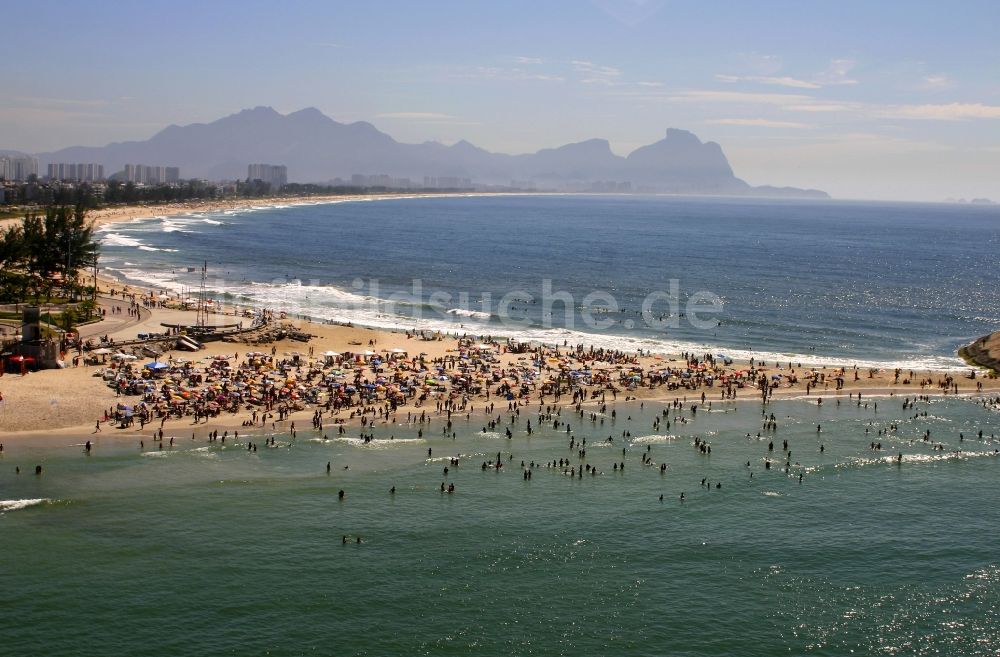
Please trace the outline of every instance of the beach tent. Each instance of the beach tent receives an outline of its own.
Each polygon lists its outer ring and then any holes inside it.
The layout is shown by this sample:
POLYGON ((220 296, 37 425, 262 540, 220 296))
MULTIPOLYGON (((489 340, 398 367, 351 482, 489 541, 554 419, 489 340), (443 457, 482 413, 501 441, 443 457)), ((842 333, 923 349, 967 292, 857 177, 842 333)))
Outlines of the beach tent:
POLYGON ((165 369, 169 367, 169 365, 165 363, 153 361, 144 365, 144 369, 159 370, 165 369))

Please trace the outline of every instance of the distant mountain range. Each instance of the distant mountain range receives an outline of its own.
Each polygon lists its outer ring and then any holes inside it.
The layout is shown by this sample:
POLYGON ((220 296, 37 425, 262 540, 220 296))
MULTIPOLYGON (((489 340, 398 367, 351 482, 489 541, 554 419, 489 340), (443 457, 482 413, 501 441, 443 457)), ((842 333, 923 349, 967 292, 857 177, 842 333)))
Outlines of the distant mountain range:
POLYGON ((601 181, 631 182, 631 190, 688 194, 741 195, 828 198, 826 192, 783 187, 753 187, 735 176, 719 144, 700 141, 692 132, 669 128, 664 138, 622 157, 613 153, 607 140, 594 139, 522 155, 491 153, 463 140, 449 147, 435 141, 416 144, 400 143, 367 122, 339 123, 312 107, 284 115, 268 107, 254 107, 207 124, 171 125, 145 141, 113 143, 103 147, 74 147, 37 155, 42 172, 48 163, 102 163, 108 173, 121 170, 126 163, 179 167, 183 178, 245 179, 249 163, 285 164, 290 182, 327 182, 338 176, 349 180, 352 174, 385 174, 396 178, 409 177, 419 186, 424 176, 469 178, 481 184, 510 184, 511 180, 531 181, 540 188, 566 189, 601 181))

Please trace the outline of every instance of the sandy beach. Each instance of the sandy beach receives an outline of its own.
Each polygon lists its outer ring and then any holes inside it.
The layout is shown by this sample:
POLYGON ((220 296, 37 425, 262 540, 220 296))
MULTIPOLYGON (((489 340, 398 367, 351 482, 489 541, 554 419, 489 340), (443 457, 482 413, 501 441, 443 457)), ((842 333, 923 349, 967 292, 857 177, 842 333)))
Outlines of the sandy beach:
MULTIPOLYGON (((97 210, 88 210, 87 217, 98 227, 108 224, 133 221, 160 216, 170 216, 195 212, 207 212, 229 210, 263 204, 281 204, 316 203, 355 200, 364 197, 354 196, 311 196, 276 199, 245 199, 239 198, 205 201, 142 205, 113 206, 97 210)), ((8 226, 20 224, 21 218, 0 219, 0 230, 5 230, 8 226)))
MULTIPOLYGON (((197 353, 169 351, 158 359, 181 369, 180 358, 190 359, 192 371, 206 375, 201 385, 178 385, 178 389, 202 390, 211 380, 223 380, 222 371, 210 369, 226 355, 229 372, 243 372, 250 383, 264 371, 286 373, 297 384, 329 391, 330 374, 338 371, 340 384, 379 382, 376 393, 363 403, 356 394, 336 409, 326 404, 330 394, 324 394, 312 403, 290 397, 277 399, 269 407, 275 418, 257 422, 256 429, 288 431, 292 424, 304 431, 317 411, 329 430, 368 422, 389 422, 389 393, 380 382, 403 381, 427 394, 422 403, 414 391, 390 405, 393 419, 424 413, 436 418, 446 416, 445 404, 464 414, 508 407, 508 403, 531 408, 548 405, 593 407, 631 399, 687 403, 760 401, 759 379, 768 380, 772 398, 805 397, 823 399, 881 396, 954 395, 1000 390, 1000 381, 981 372, 972 380, 969 370, 946 372, 901 372, 898 380, 893 371, 800 367, 795 363, 711 363, 698 354, 689 361, 677 356, 589 352, 587 346, 534 347, 520 353, 505 341, 483 345, 477 337, 461 341, 453 336, 427 336, 340 325, 278 319, 272 324, 312 334, 308 344, 290 339, 257 345, 216 341, 197 353), (261 353, 269 361, 264 367, 251 368, 248 353, 261 353), (326 351, 354 356, 322 357, 326 351)), ((32 372, 23 376, 7 374, 0 378, 0 427, 6 441, 43 439, 55 435, 83 435, 95 432, 96 423, 121 405, 133 406, 141 401, 140 395, 117 395, 101 375, 114 362, 105 356, 106 363, 32 372)), ((109 311, 106 320, 80 328, 83 339, 105 336, 118 342, 135 338, 138 332, 163 331, 163 324, 194 324, 196 313, 175 308, 141 308, 138 318, 110 310, 122 306, 120 285, 103 281, 101 305, 109 311)), ((167 436, 188 437, 214 431, 248 430, 245 423, 264 406, 241 403, 237 412, 224 411, 194 423, 194 417, 171 415, 162 423, 167 436)), ((117 427, 113 421, 102 421, 100 438, 147 439, 161 426, 161 417, 154 413, 148 426, 117 427)), ((235 323, 237 316, 220 314, 211 317, 214 323, 235 323)), ((151 358, 139 356, 133 367, 137 370, 151 358)), ((132 286, 127 293, 151 294, 132 286)))
MULTIPOLYGON (((229 198, 214 200, 142 205, 129 205, 113 206, 96 210, 88 210, 87 217, 98 227, 109 224, 135 221, 160 216, 173 216, 194 213, 226 211, 265 206, 306 205, 391 199, 404 199, 429 197, 440 198, 478 196, 497 196, 499 193, 479 192, 433 194, 419 193, 396 193, 353 195, 317 195, 293 197, 243 198, 229 198)), ((20 224, 22 218, 0 219, 0 231, 5 230, 10 226, 20 224)), ((540 192, 519 192, 511 195, 563 195, 540 192)))
MULTIPOLYGON (((282 372, 293 372, 298 382, 326 390, 321 402, 276 400, 271 410, 280 408, 289 415, 273 428, 304 427, 318 410, 328 423, 360 424, 363 407, 368 421, 374 409, 391 407, 383 390, 362 402, 356 395, 337 410, 329 406, 329 371, 347 371, 359 386, 385 378, 387 365, 393 366, 397 380, 428 389, 423 404, 412 391, 392 403, 393 416, 424 412, 441 416, 443 403, 470 413, 483 411, 488 403, 506 408, 508 392, 517 405, 594 405, 627 399, 692 402, 731 400, 760 402, 762 380, 773 397, 849 397, 855 395, 890 395, 969 394, 1000 389, 1000 381, 980 371, 971 379, 972 368, 952 371, 895 371, 806 366, 790 362, 705 362, 705 354, 661 355, 590 352, 589 344, 513 350, 506 340, 478 349, 479 336, 460 342, 455 336, 433 335, 426 339, 405 333, 295 320, 281 320, 274 323, 313 335, 308 344, 288 339, 260 345, 218 342, 197 353, 167 352, 161 359, 174 366, 181 355, 190 358, 192 370, 206 374, 216 355, 227 354, 233 372, 247 367, 247 353, 259 351, 271 357, 266 367, 282 372), (330 351, 353 356, 325 359, 319 355, 330 351), (442 379, 427 387, 427 378, 442 379)), ((11 439, 15 435, 36 440, 55 434, 94 432, 97 421, 120 405, 138 404, 140 396, 118 396, 101 375, 113 361, 35 372, 22 376, 7 374, 0 378, 0 429, 11 439)), ((159 304, 161 290, 127 287, 112 279, 100 278, 101 305, 107 311, 104 321, 80 328, 81 338, 106 337, 117 342, 134 339, 138 333, 162 332, 164 324, 194 325, 195 311, 181 310, 176 295, 159 304), (139 301, 135 316, 125 313, 124 293, 139 301)), ((244 200, 112 208, 91 213, 96 226, 151 217, 250 207, 258 203, 283 204, 355 201, 374 197, 333 196, 290 199, 244 200)), ((170 416, 164 423, 165 431, 178 436, 241 428, 255 410, 243 403, 237 413, 224 412, 195 425, 190 417, 170 416)), ((114 429, 110 421, 102 425, 102 438, 112 434, 132 439, 142 434, 138 426, 114 429)), ((212 317, 220 325, 244 320, 239 311, 228 307, 212 317)), ((419 195, 387 195, 393 198, 410 198, 419 195)), ((150 358, 140 356, 136 363, 143 364, 150 358)))

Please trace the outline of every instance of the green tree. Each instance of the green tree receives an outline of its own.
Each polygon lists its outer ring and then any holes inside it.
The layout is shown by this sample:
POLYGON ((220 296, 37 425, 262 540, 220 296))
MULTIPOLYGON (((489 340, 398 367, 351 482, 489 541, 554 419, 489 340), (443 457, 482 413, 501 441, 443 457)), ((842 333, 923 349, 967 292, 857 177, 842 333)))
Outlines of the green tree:
POLYGON ((28 276, 17 269, 22 269, 26 254, 23 236, 23 227, 14 225, 9 227, 0 234, 0 301, 5 302, 17 301, 26 292, 28 276))
POLYGON ((86 210, 81 206, 74 207, 60 206, 47 208, 44 217, 30 214, 24 218, 21 229, 22 249, 22 262, 30 273, 37 279, 38 285, 50 297, 56 279, 61 278, 66 289, 71 291, 75 289, 77 272, 95 263, 100 248, 93 238, 93 223, 86 220, 86 210))
POLYGON ((58 327, 67 332, 72 331, 77 321, 77 316, 75 311, 71 307, 67 307, 60 313, 58 327))

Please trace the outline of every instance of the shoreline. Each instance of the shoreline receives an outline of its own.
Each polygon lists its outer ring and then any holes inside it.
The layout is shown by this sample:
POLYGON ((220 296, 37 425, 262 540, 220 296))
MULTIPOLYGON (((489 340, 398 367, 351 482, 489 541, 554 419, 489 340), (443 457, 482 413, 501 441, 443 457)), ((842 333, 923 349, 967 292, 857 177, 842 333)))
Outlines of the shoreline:
MULTIPOLYGON (((118 205, 95 210, 88 210, 87 215, 96 230, 106 225, 151 219, 157 217, 171 217, 202 212, 215 212, 229 210, 252 210, 259 207, 275 207, 334 204, 344 202, 357 202, 428 198, 455 198, 509 196, 565 196, 574 194, 567 192, 463 192, 417 193, 390 192, 390 193, 294 196, 286 197, 231 198, 158 204, 132 205, 118 205)), ((0 219, 0 232, 9 226, 20 223, 23 217, 0 219)), ((37 208, 43 212, 45 208, 37 208)))
MULTIPOLYGON (((23 378, 10 373, 1 378, 0 428, 8 438, 44 440, 44 436, 90 436, 94 421, 117 403, 135 403, 137 396, 117 398, 103 380, 94 376, 97 366, 85 366, 35 372, 23 378)), ((909 383, 893 383, 894 372, 884 364, 871 368, 862 360, 846 366, 843 359, 803 358, 765 353, 754 356, 758 370, 779 378, 781 385, 772 393, 775 400, 806 397, 805 375, 827 383, 814 386, 810 396, 834 399, 859 391, 867 395, 940 395, 944 379, 949 380, 947 396, 1000 390, 1000 382, 980 371, 971 377, 972 368, 957 366, 947 370, 915 369, 902 375, 909 383), (830 382, 839 370, 844 389, 834 391, 830 382), (848 381, 853 366, 855 381, 848 381)), ((396 348, 425 351, 430 362, 453 359, 460 347, 457 335, 465 327, 456 323, 448 333, 436 332, 431 340, 414 339, 415 329, 385 329, 291 317, 281 323, 315 336, 308 344, 287 340, 272 343, 277 360, 301 350, 352 352, 369 348, 383 353, 396 348)), ((137 332, 161 331, 161 322, 194 324, 195 311, 140 307, 140 319, 122 321, 120 307, 128 303, 115 296, 102 299, 103 306, 119 306, 119 314, 109 313, 105 321, 90 326, 80 335, 93 336, 106 334, 118 341, 134 338, 137 332)), ((233 209, 253 209, 264 200, 241 199, 219 202, 125 207, 94 213, 94 227, 158 217, 233 209)), ((616 401, 626 396, 641 401, 669 403, 676 399, 706 395, 709 401, 719 401, 719 387, 705 386, 677 390, 659 384, 648 388, 645 377, 635 390, 620 389, 616 401)), ((496 196, 489 193, 399 194, 267 199, 273 205, 316 204, 434 197, 496 196)), ((653 354, 647 351, 608 349, 608 353, 623 354, 614 361, 641 368, 643 378, 664 367, 681 370, 690 365, 675 354, 653 354)), ((188 424, 190 418, 169 420, 166 424, 183 438, 188 431, 262 431, 261 426, 247 427, 242 424, 249 412, 241 409, 240 414, 216 416, 206 424, 188 424)), ((113 279, 105 274, 99 276, 99 286, 104 292, 122 290, 149 300, 162 289, 113 279)), ((527 372, 522 362, 503 349, 511 339, 491 336, 497 347, 495 370, 517 370, 522 378, 527 372)), ((544 345, 546 360, 568 359, 558 366, 564 373, 579 368, 586 358, 574 358, 574 347, 544 345)), ((223 352, 244 353, 255 348, 241 342, 229 342, 184 355, 203 365, 209 354, 223 352)), ((719 367, 712 363, 712 375, 725 378, 750 369, 750 358, 719 367)), ((355 406, 323 418, 353 427, 361 423, 355 406)), ((409 400, 397 412, 425 411, 434 407, 434 399, 456 396, 449 384, 423 408, 409 400)), ((224 322, 227 315, 235 320, 247 306, 227 304, 209 317, 224 322)), ((292 413, 284 423, 307 420, 317 404, 292 413)), ((482 394, 469 398, 470 411, 478 413, 490 399, 482 394)), ((530 412, 540 400, 533 388, 521 407, 530 412)), ((738 400, 761 400, 758 390, 748 385, 738 400)), ((135 430, 112 430, 94 434, 101 438, 111 433, 125 437, 140 436, 135 430)), ((625 380, 621 372, 611 372, 608 379, 618 386, 625 380)), ((552 376, 548 364, 529 378, 552 376)), ((583 334, 570 338, 587 349, 587 336, 583 334)), ((587 394, 602 390, 601 386, 586 385, 587 394)), ((566 395, 579 388, 566 380, 566 395)), ((170 293, 171 303, 179 301, 177 292, 170 293)), ((556 404, 572 407, 565 400, 556 404)), ((442 417, 440 410, 430 416, 442 417)))
MULTIPOLYGON (((679 371, 691 365, 681 358, 647 354, 618 354, 593 368, 604 367, 608 374, 605 384, 571 384, 567 373, 587 363, 586 351, 576 353, 574 348, 545 348, 543 365, 525 368, 528 353, 506 351, 506 342, 496 341, 490 356, 492 371, 523 378, 536 369, 532 386, 517 406, 532 414, 540 404, 573 411, 577 403, 571 391, 584 390, 581 408, 593 408, 601 403, 590 396, 604 393, 609 407, 633 401, 668 404, 680 399, 687 403, 717 402, 761 402, 760 391, 748 382, 730 399, 720 399, 722 384, 672 388, 662 383, 651 384, 653 371, 671 368, 679 371), (561 398, 539 393, 537 381, 559 375, 566 374, 561 398), (623 382, 630 368, 638 368, 643 382, 629 390, 623 382), (608 385, 617 388, 613 396, 608 385)), ((72 437, 82 440, 111 437, 130 440, 148 438, 160 427, 158 416, 142 432, 137 428, 118 429, 106 426, 97 434, 93 422, 118 403, 135 404, 140 396, 119 396, 97 375, 102 366, 80 366, 56 370, 44 370, 21 376, 6 373, 0 380, 4 400, 0 409, 0 428, 9 442, 49 443, 49 439, 72 437)), ((771 393, 771 400, 841 399, 859 392, 867 397, 966 396, 985 395, 1000 391, 1000 381, 979 372, 974 380, 967 374, 920 371, 902 373, 904 382, 894 383, 892 370, 844 370, 838 367, 802 367, 795 363, 755 362, 760 374, 781 379, 771 393), (806 391, 806 377, 825 381, 806 391), (843 388, 835 389, 834 376, 843 377, 843 388)), ((248 350, 274 351, 276 360, 285 360, 306 349, 317 357, 304 357, 296 370, 323 372, 321 353, 331 350, 341 353, 369 351, 387 356, 394 350, 424 353, 427 362, 454 362, 464 344, 452 335, 417 336, 412 333, 297 320, 272 323, 311 334, 309 344, 287 339, 259 346, 238 342, 211 343, 199 352, 166 351, 159 361, 182 356, 207 369, 213 354, 235 354, 234 366, 245 361, 248 350)), ((238 413, 223 412, 205 422, 193 423, 190 417, 172 417, 164 423, 164 435, 186 440, 189 432, 203 436, 209 431, 239 431, 254 435, 287 432, 295 421, 299 431, 308 431, 311 415, 319 409, 329 432, 337 432, 340 425, 354 432, 363 427, 361 407, 354 403, 335 412, 315 403, 290 412, 287 419, 247 427, 244 423, 258 407, 242 405, 238 413)), ((109 318, 88 327, 84 337, 105 334, 119 341, 159 325, 162 320, 193 322, 196 311, 143 307, 139 318, 111 328, 109 318)), ((460 397, 449 381, 421 405, 409 397, 393 414, 393 421, 407 413, 426 413, 430 421, 448 417, 434 402, 460 397)), ((482 416, 488 403, 503 407, 496 393, 488 396, 481 391, 464 398, 468 405, 454 413, 482 416)), ((727 366, 715 365, 705 371, 723 379, 749 369, 749 362, 733 362, 727 366)), ((364 359, 349 364, 373 379, 378 375, 371 363, 364 359)), ((151 294, 144 288, 127 286, 129 293, 151 294)), ((379 417, 380 424, 390 424, 389 417, 379 417)), ((117 303, 102 296, 102 305, 117 303)), ((225 314, 215 313, 215 320, 224 320, 225 314)), ((484 388, 495 388, 499 383, 489 382, 484 388)), ((380 408, 386 403, 380 399, 374 406, 380 408)))
MULTIPOLYGON (((370 194, 298 196, 254 199, 230 199, 150 205, 122 206, 89 212, 96 232, 109 225, 188 215, 193 213, 227 211, 247 211, 294 206, 431 198, 457 198, 515 196, 572 196, 582 194, 574 192, 526 192, 474 192, 408 193, 398 192, 370 194)), ((728 353, 737 361, 745 362, 753 358, 757 360, 793 361, 814 367, 902 368, 933 372, 961 372, 966 370, 962 362, 972 364, 961 354, 964 347, 956 346, 955 352, 948 356, 924 356, 916 362, 882 360, 844 356, 819 356, 809 353, 785 353, 754 350, 748 346, 722 346, 696 342, 672 344, 668 341, 658 353, 675 354, 684 352, 728 353), (954 362, 927 364, 932 361, 945 358, 954 362)), ((451 334, 466 328, 462 324, 421 326, 416 319, 413 325, 382 325, 353 322, 349 319, 317 318, 313 315, 299 312, 294 314, 297 319, 318 324, 349 324, 381 331, 397 332, 419 330, 441 331, 451 334)), ((600 342, 605 349, 649 350, 649 345, 626 344, 630 342, 641 343, 660 339, 605 333, 590 334, 581 332, 569 340, 584 340, 588 345, 600 342)), ((134 280, 116 270, 109 269, 97 276, 110 284, 167 293, 179 297, 178 290, 159 286, 154 281, 134 280)), ((540 341, 546 344, 546 338, 527 336, 504 327, 470 327, 474 331, 483 331, 490 335, 517 340, 540 341)), ((230 302, 225 305, 242 309, 255 308, 254 304, 230 302)), ((8 224, 18 219, 0 220, 0 231, 8 224)), ((552 345, 559 341, 552 337, 552 345)), ((441 317, 450 324, 449 318, 441 317)))
MULTIPOLYGON (((686 352, 725 353, 739 361, 760 360, 793 361, 810 366, 913 369, 947 372, 955 372, 964 370, 963 360, 958 355, 959 344, 955 345, 956 352, 946 355, 923 355, 910 361, 880 360, 876 357, 824 356, 806 352, 797 353, 758 351, 749 346, 721 345, 687 339, 673 340, 665 336, 640 336, 602 332, 591 333, 548 327, 530 329, 526 332, 506 326, 487 325, 467 327, 442 309, 430 310, 430 316, 411 317, 402 315, 388 319, 375 308, 373 312, 361 312, 369 317, 317 316, 306 308, 288 309, 290 317, 321 324, 350 324, 384 331, 412 331, 426 330, 452 333, 464 331, 518 340, 557 344, 564 340, 626 351, 654 350, 662 354, 674 354, 686 352), (540 335, 554 330, 561 335, 540 335)), ((268 206, 275 207, 407 199, 512 196, 565 196, 574 194, 538 192, 510 193, 471 192, 467 193, 362 195, 324 197, 300 197, 268 206)), ((193 205, 185 204, 169 208, 172 212, 116 214, 110 217, 99 217, 98 228, 116 223, 165 218, 193 213, 223 210, 253 210, 266 209, 247 202, 193 205)), ((182 285, 176 281, 159 281, 155 272, 106 268, 103 277, 115 284, 155 290, 175 296, 183 292, 190 295, 194 284, 182 285)), ((253 308, 264 303, 230 301, 225 304, 242 308, 253 308)), ((364 304, 372 300, 359 297, 357 303, 364 304)), ((362 311, 370 310, 362 305, 362 311)))
MULTIPOLYGON (((898 398, 963 399, 990 398, 1000 390, 999 386, 979 392, 969 391, 949 394, 941 392, 883 387, 857 388, 821 392, 808 395, 803 390, 782 390, 775 393, 767 403, 792 402, 835 402, 849 401, 856 402, 863 397, 864 403, 898 398)), ((81 446, 84 442, 111 439, 117 442, 150 441, 154 447, 159 440, 153 436, 160 428, 152 423, 143 430, 138 428, 120 429, 111 427, 96 433, 90 425, 77 425, 6 432, 0 444, 20 446, 27 444, 38 446, 61 439, 78 440, 81 446)), ((305 413, 314 409, 309 408, 293 413, 281 420, 274 419, 274 427, 242 424, 239 415, 228 415, 226 420, 194 423, 168 423, 169 431, 164 431, 164 440, 174 439, 179 446, 190 440, 203 442, 208 433, 215 431, 231 434, 236 431, 240 436, 269 437, 292 433, 291 425, 308 419, 305 413)), ((342 422, 327 425, 322 429, 296 425, 294 432, 303 434, 301 438, 334 440, 340 438, 357 439, 356 430, 380 427, 401 427, 413 429, 439 429, 433 425, 433 420, 448 421, 447 413, 428 413, 428 419, 422 424, 415 421, 382 421, 362 427, 359 416, 354 418, 341 417, 342 422), (346 434, 337 434, 339 426, 345 427, 346 434)), ((679 394, 670 399, 666 396, 644 396, 607 402, 608 411, 650 403, 670 407, 676 399, 687 409, 692 404, 701 405, 700 396, 679 394)), ((453 421, 488 421, 498 415, 510 414, 505 410, 488 411, 484 406, 451 416, 453 421)), ((759 399, 747 396, 740 398, 723 400, 710 398, 703 403, 714 406, 707 411, 760 403, 759 399)), ((553 415, 560 411, 574 412, 578 404, 547 402, 542 408, 551 407, 553 415)), ((578 405, 584 412, 596 412, 602 404, 597 401, 586 401, 578 405)), ((540 412, 538 406, 525 405, 518 408, 529 415, 540 412)), ((399 412, 417 413, 422 408, 402 407, 399 412)))

